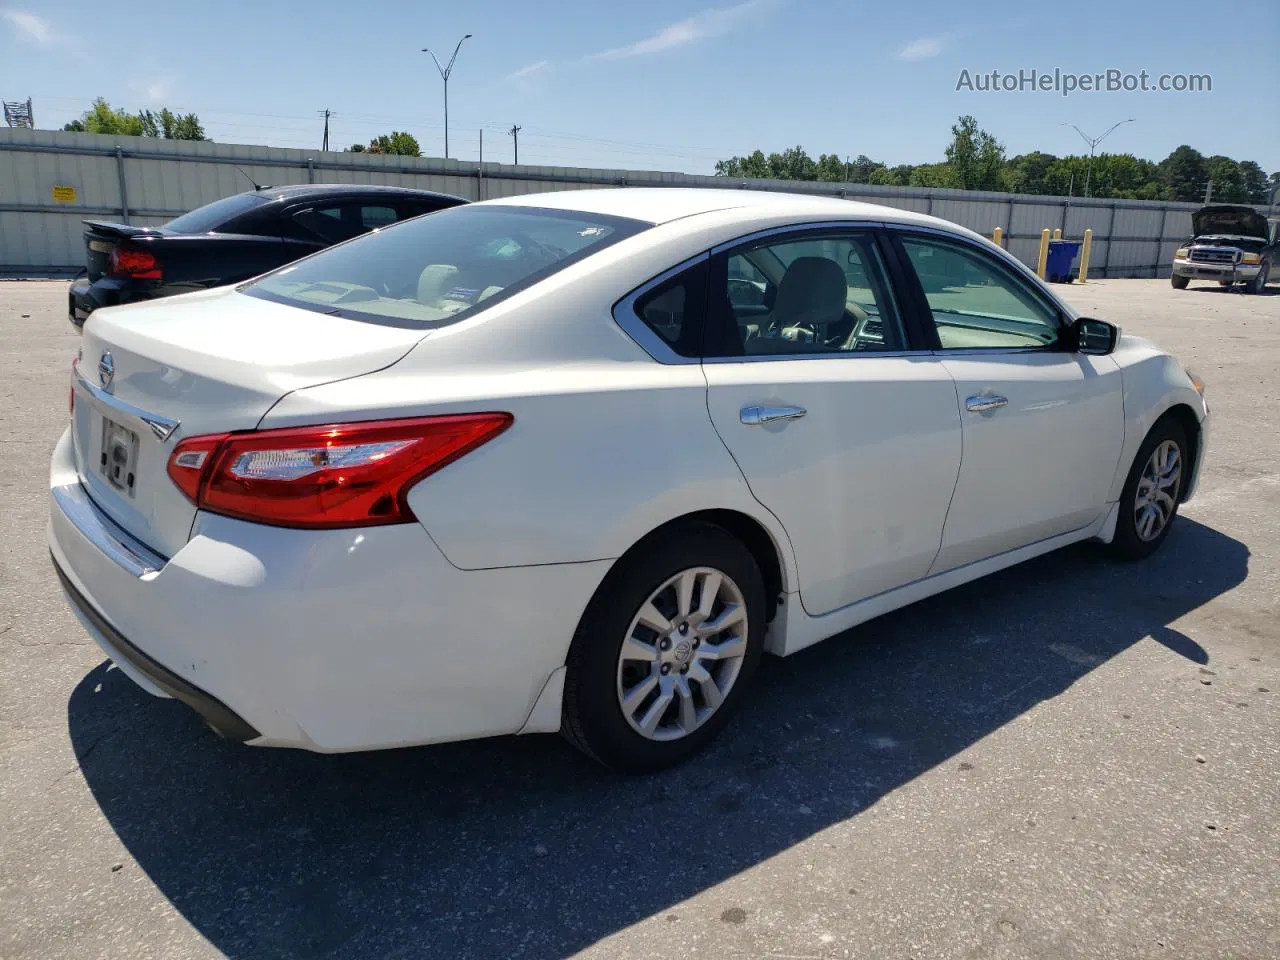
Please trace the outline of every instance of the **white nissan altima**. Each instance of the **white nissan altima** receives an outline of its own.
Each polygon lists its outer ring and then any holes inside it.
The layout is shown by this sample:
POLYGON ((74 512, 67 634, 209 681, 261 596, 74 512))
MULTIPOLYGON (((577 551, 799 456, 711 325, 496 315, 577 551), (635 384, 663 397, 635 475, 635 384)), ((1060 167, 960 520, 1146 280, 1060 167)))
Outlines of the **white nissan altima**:
POLYGON ((557 729, 592 757, 623 770, 655 770, 703 749, 740 701, 763 652, 787 655, 884 612, 1078 540, 1102 540, 1129 558, 1156 550, 1194 487, 1207 442, 1202 384, 1156 346, 1076 313, 1011 256, 975 234, 928 216, 841 200, 729 190, 621 189, 534 195, 464 206, 416 219, 330 249, 243 285, 93 313, 71 379, 72 422, 52 455, 50 543, 54 564, 75 612, 117 666, 150 693, 184 700, 225 736, 254 744, 342 751, 557 729))

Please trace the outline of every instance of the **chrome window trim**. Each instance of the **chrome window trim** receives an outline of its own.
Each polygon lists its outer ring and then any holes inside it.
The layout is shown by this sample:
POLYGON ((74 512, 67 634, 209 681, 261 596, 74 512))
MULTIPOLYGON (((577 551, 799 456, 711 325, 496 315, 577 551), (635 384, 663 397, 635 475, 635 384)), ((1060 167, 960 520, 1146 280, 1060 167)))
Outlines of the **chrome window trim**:
POLYGON ((77 385, 88 393, 94 401, 110 410, 114 413, 132 419, 137 425, 147 427, 160 441, 166 441, 180 425, 179 421, 151 413, 116 397, 99 388, 86 378, 77 363, 75 370, 75 377, 77 385))
POLYGON ((710 262, 710 253, 703 252, 668 269, 642 284, 615 304, 612 312, 615 322, 630 338, 656 361, 669 365, 681 365, 698 364, 702 360, 698 357, 686 357, 679 354, 660 336, 647 325, 636 309, 637 301, 655 288, 683 272, 702 263, 710 262))
POLYGON ((53 487, 51 492, 54 501, 70 523, 92 544, 116 564, 138 579, 149 580, 164 568, 167 561, 131 536, 119 527, 97 508, 79 482, 53 487))
POLYGON ((817 353, 747 355, 735 357, 726 357, 704 358, 702 362, 706 364, 723 364, 790 361, 795 360, 844 360, 850 358, 866 358, 870 359, 923 357, 931 357, 930 351, 836 351, 817 353))
POLYGON ((719 244, 711 249, 710 253, 714 256, 757 241, 774 237, 797 233, 826 232, 834 230, 863 229, 873 230, 887 226, 883 221, 873 221, 861 219, 822 221, 799 224, 792 224, 768 228, 719 244))

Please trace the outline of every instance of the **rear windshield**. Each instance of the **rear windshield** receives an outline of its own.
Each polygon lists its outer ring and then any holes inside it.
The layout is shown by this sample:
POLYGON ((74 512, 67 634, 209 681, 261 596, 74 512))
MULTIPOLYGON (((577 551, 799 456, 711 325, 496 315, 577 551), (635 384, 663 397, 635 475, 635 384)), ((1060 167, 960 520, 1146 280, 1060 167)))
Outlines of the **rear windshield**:
POLYGON ((649 224, 628 219, 541 208, 465 205, 411 220, 359 237, 280 269, 240 288, 244 293, 308 309, 360 319, 414 326, 456 320, 529 286, 602 249, 645 229, 649 224))
POLYGON ((267 202, 267 198, 255 193, 244 193, 224 198, 198 208, 174 219, 163 225, 161 229, 178 233, 201 234, 215 231, 227 222, 260 205, 267 202))

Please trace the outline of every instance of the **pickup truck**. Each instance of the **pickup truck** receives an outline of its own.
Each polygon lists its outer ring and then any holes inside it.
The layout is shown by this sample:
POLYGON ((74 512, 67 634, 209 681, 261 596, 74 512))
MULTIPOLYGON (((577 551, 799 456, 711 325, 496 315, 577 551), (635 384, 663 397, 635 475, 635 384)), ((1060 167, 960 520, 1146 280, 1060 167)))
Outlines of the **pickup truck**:
POLYGON ((1247 294, 1262 294, 1271 273, 1280 274, 1275 265, 1280 258, 1280 221, 1267 219, 1251 207, 1228 205, 1205 206, 1193 215, 1193 236, 1175 250, 1171 280, 1174 289, 1185 289, 1192 279, 1215 281, 1227 289, 1240 282, 1247 294))

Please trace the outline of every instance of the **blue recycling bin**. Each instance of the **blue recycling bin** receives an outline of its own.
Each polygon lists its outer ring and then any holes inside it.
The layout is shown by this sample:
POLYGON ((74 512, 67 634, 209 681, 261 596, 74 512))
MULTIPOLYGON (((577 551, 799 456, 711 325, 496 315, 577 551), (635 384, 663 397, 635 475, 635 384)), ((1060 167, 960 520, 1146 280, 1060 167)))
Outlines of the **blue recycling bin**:
POLYGON ((1082 246, 1081 242, 1061 240, 1050 240, 1045 271, 1046 279, 1051 282, 1060 283, 1071 282, 1073 264, 1082 246))

